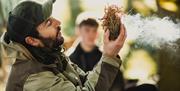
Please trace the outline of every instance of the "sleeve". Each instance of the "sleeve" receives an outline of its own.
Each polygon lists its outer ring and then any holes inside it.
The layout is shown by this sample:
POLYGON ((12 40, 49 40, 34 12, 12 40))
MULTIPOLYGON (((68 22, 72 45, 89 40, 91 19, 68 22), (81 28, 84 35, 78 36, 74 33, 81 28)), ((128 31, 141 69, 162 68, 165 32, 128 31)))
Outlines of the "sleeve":
POLYGON ((103 55, 100 61, 96 67, 91 71, 87 74, 86 74, 79 68, 76 69, 79 74, 86 77, 85 81, 81 84, 83 85, 75 85, 67 79, 61 74, 58 75, 62 75, 59 77, 52 74, 54 73, 48 72, 42 72, 38 74, 31 75, 26 81, 24 87, 24 91, 42 91, 40 90, 45 91, 43 90, 52 91, 109 91, 117 75, 121 64, 121 60, 118 58, 112 58, 105 55, 103 55))

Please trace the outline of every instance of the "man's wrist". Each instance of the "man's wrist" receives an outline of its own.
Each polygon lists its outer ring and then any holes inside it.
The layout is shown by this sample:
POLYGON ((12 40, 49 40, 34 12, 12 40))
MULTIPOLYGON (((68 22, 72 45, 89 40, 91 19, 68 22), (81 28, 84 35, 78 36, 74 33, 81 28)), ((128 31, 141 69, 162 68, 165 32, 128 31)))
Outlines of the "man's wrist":
POLYGON ((103 55, 104 55, 108 57, 114 58, 118 55, 112 55, 114 54, 104 52, 103 55))
POLYGON ((104 62, 109 64, 118 68, 120 68, 121 63, 122 63, 121 59, 116 56, 110 56, 104 53, 102 56, 101 60, 104 62))

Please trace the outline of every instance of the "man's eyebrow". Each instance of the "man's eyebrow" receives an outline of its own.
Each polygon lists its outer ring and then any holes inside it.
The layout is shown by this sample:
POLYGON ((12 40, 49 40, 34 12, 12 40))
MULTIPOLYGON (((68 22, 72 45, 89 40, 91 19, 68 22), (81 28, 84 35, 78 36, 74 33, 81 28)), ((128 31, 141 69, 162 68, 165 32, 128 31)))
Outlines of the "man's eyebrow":
POLYGON ((50 19, 52 18, 49 18, 45 20, 45 25, 50 19))

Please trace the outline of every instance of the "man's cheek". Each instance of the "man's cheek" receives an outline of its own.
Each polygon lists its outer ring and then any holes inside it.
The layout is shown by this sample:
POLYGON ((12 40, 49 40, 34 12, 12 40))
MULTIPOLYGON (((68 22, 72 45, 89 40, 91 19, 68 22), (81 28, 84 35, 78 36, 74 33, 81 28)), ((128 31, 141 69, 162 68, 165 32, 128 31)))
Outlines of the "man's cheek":
POLYGON ((45 30, 44 31, 40 33, 40 37, 41 36, 44 38, 52 38, 53 36, 54 35, 50 32, 45 30))
POLYGON ((56 36, 57 32, 57 30, 51 27, 48 27, 44 32, 48 33, 47 34, 47 35, 56 36))

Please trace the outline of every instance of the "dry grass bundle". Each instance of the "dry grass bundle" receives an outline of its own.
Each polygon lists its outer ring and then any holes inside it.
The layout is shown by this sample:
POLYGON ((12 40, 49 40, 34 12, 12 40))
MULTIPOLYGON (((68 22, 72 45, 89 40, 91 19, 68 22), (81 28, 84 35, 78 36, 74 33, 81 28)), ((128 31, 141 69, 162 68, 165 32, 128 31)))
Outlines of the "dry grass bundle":
POLYGON ((109 30, 110 31, 110 35, 109 39, 111 40, 115 40, 118 36, 120 31, 121 21, 120 20, 120 16, 119 18, 117 14, 123 13, 122 10, 123 9, 115 5, 112 5, 110 6, 105 7, 104 13, 105 11, 104 17, 100 20, 102 20, 102 24, 103 28, 105 31, 109 30))

